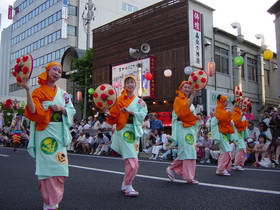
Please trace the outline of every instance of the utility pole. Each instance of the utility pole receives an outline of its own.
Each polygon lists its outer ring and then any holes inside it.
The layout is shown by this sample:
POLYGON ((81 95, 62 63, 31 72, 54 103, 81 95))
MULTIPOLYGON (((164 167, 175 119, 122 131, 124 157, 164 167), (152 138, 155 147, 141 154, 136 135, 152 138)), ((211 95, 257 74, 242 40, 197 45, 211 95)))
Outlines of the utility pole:
MULTIPOLYGON (((85 6, 84 10, 82 14, 83 23, 86 34, 86 50, 89 50, 90 48, 90 28, 91 30, 90 24, 94 19, 94 13, 96 9, 96 8, 92 0, 88 0, 85 6)), ((83 117, 84 120, 86 118, 87 100, 87 76, 86 72, 85 72, 84 97, 83 117)), ((84 71, 86 71, 85 69, 84 71)))
MULTIPOLYGON (((235 22, 230 25, 235 29, 237 29, 238 34, 237 36, 236 45, 234 47, 234 52, 235 56, 241 56, 241 51, 239 45, 239 44, 243 42, 244 38, 244 37, 241 33, 241 27, 240 23, 236 22, 235 22)), ((239 86, 242 91, 242 85, 241 66, 238 67, 235 67, 234 70, 233 74, 234 80, 234 85, 233 89, 235 86, 239 86)))

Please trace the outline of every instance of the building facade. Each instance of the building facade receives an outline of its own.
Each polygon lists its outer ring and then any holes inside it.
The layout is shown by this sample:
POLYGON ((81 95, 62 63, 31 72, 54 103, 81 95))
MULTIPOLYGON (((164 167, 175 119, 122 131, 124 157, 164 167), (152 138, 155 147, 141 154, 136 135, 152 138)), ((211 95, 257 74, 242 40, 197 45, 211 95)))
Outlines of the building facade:
POLYGON ((140 49, 142 43, 148 43, 151 49, 147 57, 153 56, 156 61, 156 69, 152 72, 153 76, 150 84, 154 93, 145 99, 151 112, 167 112, 172 110, 172 105, 175 95, 176 88, 179 82, 188 78, 184 71, 185 67, 191 66, 197 69, 202 69, 207 70, 208 62, 215 61, 216 65, 216 72, 213 77, 209 77, 207 88, 200 92, 197 103, 203 105, 203 109, 209 113, 215 106, 216 98, 218 94, 224 94, 233 97, 233 90, 238 80, 242 85, 244 94, 253 101, 253 111, 257 117, 260 111, 270 106, 275 106, 279 104, 276 87, 279 82, 276 78, 278 71, 275 65, 276 59, 275 55, 271 61, 264 61, 261 57, 261 47, 245 40, 238 43, 238 36, 229 33, 220 29, 213 27, 213 9, 197 1, 193 0, 186 1, 182 0, 165 0, 156 4, 93 30, 93 49, 95 53, 93 60, 93 87, 96 87, 103 82, 106 83, 115 81, 114 70, 120 66, 119 71, 123 71, 123 75, 127 74, 125 69, 135 68, 136 73, 139 66, 138 63, 143 61, 133 57, 128 50, 130 48, 140 49), (234 56, 237 56, 237 50, 239 50, 244 59, 244 63, 241 68, 236 68, 233 63, 234 56), (163 72, 167 69, 172 70, 172 77, 165 77, 163 72), (238 77, 237 71, 240 71, 240 79, 238 77))
MULTIPOLYGON (((82 15, 87 1, 81 0, 16 0, 13 6, 14 10, 13 23, 10 27, 4 30, 2 34, 1 56, 2 60, 0 73, 3 78, 7 78, 7 83, 1 83, 1 95, 17 97, 23 96, 23 90, 16 84, 15 80, 10 73, 11 69, 15 64, 16 58, 29 53, 33 56, 34 62, 34 67, 32 76, 30 83, 33 89, 38 86, 37 79, 38 75, 42 72, 45 65, 52 61, 60 61, 65 51, 70 47, 82 49, 86 49, 86 35, 83 24, 82 15)), ((94 20, 91 24, 92 28, 98 27, 109 22, 145 7, 159 1, 157 0, 142 1, 140 0, 111 0, 109 5, 107 1, 99 0, 93 0, 95 7, 94 20)), ((66 81, 61 79, 59 86, 66 90, 66 81)))

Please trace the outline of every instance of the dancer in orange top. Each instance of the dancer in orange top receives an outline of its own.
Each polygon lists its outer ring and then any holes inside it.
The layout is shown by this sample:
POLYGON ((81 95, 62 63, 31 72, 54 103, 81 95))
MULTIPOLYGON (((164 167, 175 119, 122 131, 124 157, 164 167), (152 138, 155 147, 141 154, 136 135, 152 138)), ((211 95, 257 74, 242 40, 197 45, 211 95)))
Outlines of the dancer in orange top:
POLYGON ((213 138, 217 143, 219 147, 220 151, 220 153, 218 161, 218 165, 216 173, 217 174, 219 175, 230 176, 230 172, 232 163, 231 152, 232 150, 230 144, 231 136, 234 132, 233 126, 231 120, 232 122, 232 112, 227 110, 226 109, 226 108, 228 104, 227 100, 227 96, 219 95, 217 98, 217 104, 216 109, 214 115, 215 116, 211 121, 211 130, 213 137, 213 138))

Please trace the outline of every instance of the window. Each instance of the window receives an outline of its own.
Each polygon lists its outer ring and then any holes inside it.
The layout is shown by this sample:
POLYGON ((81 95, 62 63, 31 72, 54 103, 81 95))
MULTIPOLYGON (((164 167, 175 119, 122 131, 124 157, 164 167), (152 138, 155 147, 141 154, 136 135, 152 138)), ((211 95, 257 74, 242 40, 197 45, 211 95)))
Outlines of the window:
POLYGON ((55 53, 55 59, 58 60, 60 55, 59 52, 59 51, 58 49, 55 53))
POLYGON ((61 37, 61 31, 59 31, 61 30, 57 31, 57 39, 60 39, 61 37))
POLYGON ((76 36, 76 27, 71 25, 68 25, 67 32, 68 35, 72 36, 76 36))
POLYGON ((51 55, 52 61, 56 60, 55 55, 57 53, 53 52, 52 53, 51 55))
POLYGON ((257 60, 251 58, 247 58, 247 64, 248 76, 248 80, 255 81, 257 81, 257 60))
POLYGON ((219 72, 229 74, 229 51, 225 49, 215 46, 215 55, 216 71, 219 72))
POLYGON ((77 7, 70 5, 68 7, 68 14, 73 16, 77 16, 77 7))
POLYGON ((52 54, 50 52, 47 56, 47 62, 51 62, 52 60, 52 54))
POLYGON ((268 86, 270 85, 270 71, 266 69, 265 68, 264 74, 265 72, 265 85, 268 86))
POLYGON ((52 41, 52 35, 49 35, 48 38, 48 43, 51 43, 52 41))

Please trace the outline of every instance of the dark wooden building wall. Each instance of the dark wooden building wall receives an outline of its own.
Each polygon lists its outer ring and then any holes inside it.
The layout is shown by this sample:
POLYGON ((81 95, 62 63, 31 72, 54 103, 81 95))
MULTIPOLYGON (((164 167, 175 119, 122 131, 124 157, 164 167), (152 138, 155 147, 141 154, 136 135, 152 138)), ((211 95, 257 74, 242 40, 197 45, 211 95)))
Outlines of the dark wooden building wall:
POLYGON ((148 43, 151 47, 150 55, 155 55, 157 66, 156 71, 153 77, 156 83, 156 100, 159 104, 164 100, 173 101, 176 88, 179 82, 186 78, 184 71, 184 67, 189 65, 188 16, 187 0, 166 0, 124 17, 94 30, 93 31, 93 48, 94 52, 93 67, 93 87, 105 82, 111 83, 111 66, 136 60, 129 56, 128 51, 129 48, 139 48, 142 43, 148 43), (168 68, 172 70, 172 77, 165 79, 163 71, 168 68))

